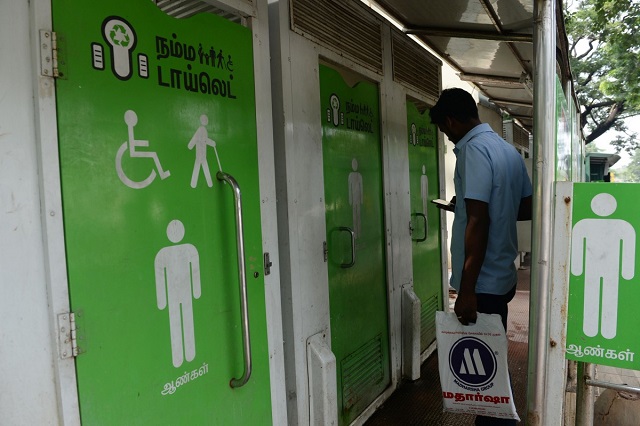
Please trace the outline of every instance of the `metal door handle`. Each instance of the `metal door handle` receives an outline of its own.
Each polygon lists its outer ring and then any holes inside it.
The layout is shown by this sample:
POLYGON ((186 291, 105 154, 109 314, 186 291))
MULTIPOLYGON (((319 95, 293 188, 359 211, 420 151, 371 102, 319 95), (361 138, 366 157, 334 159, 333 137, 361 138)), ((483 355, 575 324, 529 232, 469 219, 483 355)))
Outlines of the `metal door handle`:
POLYGON ((427 216, 422 213, 416 213, 418 212, 414 213, 413 212, 412 216, 418 216, 423 218, 424 222, 424 237, 422 238, 414 239, 412 238, 413 241, 418 242, 422 242, 426 241, 427 237, 427 216))
POLYGON ((244 373, 240 379, 232 378, 229 385, 233 388, 241 387, 246 384, 251 376, 252 367, 248 305, 246 275, 245 272, 245 260, 243 230, 243 224, 241 194, 239 186, 236 180, 230 175, 224 172, 220 171, 216 174, 217 180, 227 182, 232 188, 234 192, 236 227, 238 266, 238 271, 240 286, 242 321, 243 342, 244 354, 244 373))
POLYGON ((348 232, 350 236, 351 240, 351 262, 349 263, 342 263, 340 266, 343 268, 349 268, 355 265, 355 255, 356 251, 355 242, 355 236, 354 232, 351 228, 342 226, 337 228, 340 231, 348 232))

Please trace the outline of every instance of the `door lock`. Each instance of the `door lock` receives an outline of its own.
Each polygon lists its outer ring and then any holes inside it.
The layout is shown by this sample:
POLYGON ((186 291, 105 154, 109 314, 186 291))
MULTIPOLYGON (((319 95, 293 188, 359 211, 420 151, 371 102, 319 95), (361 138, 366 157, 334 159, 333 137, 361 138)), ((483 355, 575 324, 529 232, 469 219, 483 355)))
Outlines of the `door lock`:
POLYGON ((273 266, 273 264, 270 260, 270 256, 268 252, 265 252, 264 255, 264 274, 265 276, 270 274, 271 266, 273 266))

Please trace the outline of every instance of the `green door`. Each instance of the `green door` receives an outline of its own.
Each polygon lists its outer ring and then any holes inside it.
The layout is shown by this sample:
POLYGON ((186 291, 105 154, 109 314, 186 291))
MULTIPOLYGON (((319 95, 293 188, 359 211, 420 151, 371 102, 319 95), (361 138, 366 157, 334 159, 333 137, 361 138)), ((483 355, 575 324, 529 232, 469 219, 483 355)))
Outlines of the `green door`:
POLYGON ((428 110, 421 112, 413 101, 407 102, 410 194, 411 207, 412 247, 414 291, 421 301, 421 351, 425 351, 435 339, 435 312, 442 309, 442 281, 440 227, 440 214, 438 208, 429 201, 439 198, 439 183, 437 145, 437 128, 430 121, 428 110))
POLYGON ((82 338, 76 365, 81 420, 85 425, 254 425, 271 423, 271 410, 261 238, 252 36, 251 30, 208 13, 185 19, 173 19, 148 0, 113 0, 106 2, 53 0, 53 21, 58 40, 61 78, 56 80, 60 159, 66 245, 71 306, 82 338), (242 379, 245 369, 239 268, 240 258, 246 262, 249 309, 252 374, 244 386, 230 387, 231 378, 242 379), (234 193, 230 185, 215 178, 220 169, 235 178, 242 192, 244 219, 244 257, 238 255, 234 193))
POLYGON ((349 424, 390 384, 387 292, 385 265, 380 133, 379 95, 377 85, 362 81, 352 87, 346 84, 339 72, 326 66, 320 66, 320 86, 322 109, 324 187, 325 194, 332 350, 337 360, 337 373, 339 420, 341 425, 349 424))

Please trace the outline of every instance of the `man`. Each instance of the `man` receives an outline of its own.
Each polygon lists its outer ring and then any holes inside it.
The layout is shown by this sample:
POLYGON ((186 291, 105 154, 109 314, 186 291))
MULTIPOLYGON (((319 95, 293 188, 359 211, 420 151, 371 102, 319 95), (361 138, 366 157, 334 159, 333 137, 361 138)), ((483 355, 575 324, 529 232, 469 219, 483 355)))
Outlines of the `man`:
MULTIPOLYGON (((458 294, 454 310, 460 322, 465 325, 476 322, 477 313, 500 314, 505 331, 507 326, 508 303, 516 295, 517 273, 514 262, 518 253, 516 224, 517 220, 531 220, 531 204, 532 188, 522 158, 516 149, 495 133, 488 124, 484 124, 480 121, 475 101, 469 93, 459 88, 445 89, 430 113, 431 121, 455 144, 456 164, 454 179, 456 201, 451 246, 452 269, 451 284, 458 294)), ((515 424, 514 420, 496 419, 478 416, 475 425, 515 424)))

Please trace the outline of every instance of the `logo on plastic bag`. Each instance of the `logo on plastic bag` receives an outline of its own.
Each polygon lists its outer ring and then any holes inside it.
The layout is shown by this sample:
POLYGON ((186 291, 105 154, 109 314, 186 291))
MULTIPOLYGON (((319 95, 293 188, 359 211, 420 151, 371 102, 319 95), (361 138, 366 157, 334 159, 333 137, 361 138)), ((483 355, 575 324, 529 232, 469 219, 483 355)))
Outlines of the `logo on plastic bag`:
POLYGON ((449 354, 449 366, 451 371, 457 380, 463 384, 472 387, 483 387, 493 380, 497 371, 497 362, 496 357, 491 348, 483 341, 474 337, 463 337, 454 343, 451 348, 449 354))

